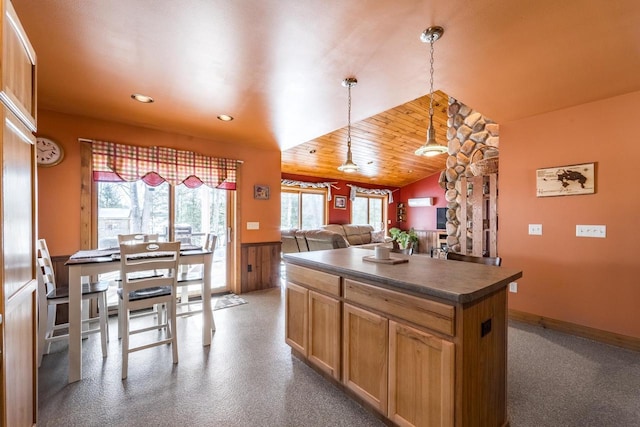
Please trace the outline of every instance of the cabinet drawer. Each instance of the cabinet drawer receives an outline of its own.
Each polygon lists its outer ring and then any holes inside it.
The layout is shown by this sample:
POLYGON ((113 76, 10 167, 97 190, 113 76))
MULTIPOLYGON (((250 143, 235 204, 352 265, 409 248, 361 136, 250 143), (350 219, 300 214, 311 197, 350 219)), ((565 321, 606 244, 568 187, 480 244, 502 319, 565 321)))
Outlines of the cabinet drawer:
POLYGON ((306 287, 312 289, 336 296, 341 296, 341 280, 340 276, 335 275, 291 264, 287 264, 287 280, 306 287))
POLYGON ((345 300, 359 304, 430 329, 450 336, 454 336, 455 307, 449 305, 377 287, 345 278, 345 300))

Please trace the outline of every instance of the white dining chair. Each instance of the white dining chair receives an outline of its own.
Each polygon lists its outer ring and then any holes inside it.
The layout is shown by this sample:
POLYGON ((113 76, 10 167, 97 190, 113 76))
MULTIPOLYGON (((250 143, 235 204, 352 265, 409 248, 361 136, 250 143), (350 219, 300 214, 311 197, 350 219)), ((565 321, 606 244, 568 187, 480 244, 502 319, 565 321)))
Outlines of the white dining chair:
MULTIPOLYGON (((189 290, 190 286, 201 285, 204 279, 204 265, 199 265, 195 271, 191 271, 191 265, 182 265, 177 285, 179 293, 179 301, 177 305, 180 310, 177 312, 177 316, 186 316, 202 312, 202 304, 210 303, 210 296, 207 297, 200 292, 200 301, 196 300, 190 300, 189 290), (196 305, 200 305, 200 308, 195 308, 196 305)), ((202 249, 214 252, 217 241, 217 235, 208 232, 205 236, 202 249)))
POLYGON ((118 240, 118 244, 130 244, 159 241, 158 240, 159 235, 157 234, 133 233, 135 234, 120 234, 117 236, 118 240))
MULTIPOLYGON (((130 234, 119 234, 117 237, 119 245, 126 244, 136 244, 148 242, 154 242, 158 241, 159 235, 157 234, 135 233, 130 234)), ((162 323, 162 316, 164 315, 162 306, 155 306, 151 313, 144 312, 131 317, 155 315, 158 316, 158 323, 162 323)), ((123 333, 121 304, 119 299, 118 308, 118 339, 121 339, 123 333)), ((120 288, 120 282, 118 282, 118 288, 120 288)))
MULTIPOLYGON (((68 284, 64 286, 57 282, 49 250, 45 239, 39 239, 36 244, 38 265, 37 272, 39 291, 39 333, 40 361, 43 354, 50 354, 51 343, 62 340, 68 340, 68 323, 56 323, 57 306, 61 304, 68 304, 69 300, 68 284), (66 329, 67 333, 60 333, 66 329)), ((108 328, 107 291, 110 282, 102 281, 95 283, 86 283, 82 285, 82 295, 83 303, 97 299, 98 317, 92 317, 82 320, 83 324, 87 326, 82 332, 83 337, 100 332, 103 357, 107 357, 107 343, 109 339, 108 328), (90 326, 96 322, 100 324, 95 327, 90 326)))
POLYGON ((178 353, 176 323, 176 289, 180 250, 180 242, 149 242, 137 244, 120 244, 120 255, 122 288, 118 290, 118 295, 122 305, 122 379, 126 379, 128 374, 128 362, 130 353, 166 344, 171 344, 174 364, 178 364, 178 353), (154 324, 150 326, 132 328, 130 315, 132 311, 152 308, 156 304, 163 304, 166 308, 166 316, 160 324, 154 324), (131 347, 130 335, 148 332, 161 329, 165 334, 147 334, 148 343, 131 347))

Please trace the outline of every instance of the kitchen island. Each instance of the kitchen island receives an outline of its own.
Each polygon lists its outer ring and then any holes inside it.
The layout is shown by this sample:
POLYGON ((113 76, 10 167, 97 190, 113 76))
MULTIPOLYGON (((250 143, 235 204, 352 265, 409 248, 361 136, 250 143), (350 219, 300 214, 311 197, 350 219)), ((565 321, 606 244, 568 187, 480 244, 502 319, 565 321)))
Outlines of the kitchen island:
POLYGON ((409 261, 395 264, 364 261, 364 257, 374 255, 372 250, 351 247, 342 249, 286 254, 287 269, 285 338, 293 353, 364 404, 397 425, 480 426, 508 426, 506 402, 507 336, 507 284, 523 276, 521 271, 500 267, 392 253, 393 259, 409 261))

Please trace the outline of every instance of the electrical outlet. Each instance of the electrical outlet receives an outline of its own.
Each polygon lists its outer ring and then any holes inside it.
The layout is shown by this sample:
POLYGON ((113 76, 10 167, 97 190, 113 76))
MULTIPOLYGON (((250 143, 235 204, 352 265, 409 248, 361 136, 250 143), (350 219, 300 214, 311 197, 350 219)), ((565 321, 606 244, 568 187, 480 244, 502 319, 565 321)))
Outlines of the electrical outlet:
POLYGON ((606 225, 576 225, 576 237, 587 237, 602 238, 606 238, 606 225))
POLYGON ((518 291, 518 286, 517 282, 510 282, 509 285, 509 292, 513 293, 517 293, 518 291))
POLYGON ((542 235, 542 224, 529 224, 528 227, 528 234, 531 235, 542 235))
POLYGON ((481 338, 485 336, 491 332, 492 326, 492 320, 490 319, 487 320, 481 323, 481 338))

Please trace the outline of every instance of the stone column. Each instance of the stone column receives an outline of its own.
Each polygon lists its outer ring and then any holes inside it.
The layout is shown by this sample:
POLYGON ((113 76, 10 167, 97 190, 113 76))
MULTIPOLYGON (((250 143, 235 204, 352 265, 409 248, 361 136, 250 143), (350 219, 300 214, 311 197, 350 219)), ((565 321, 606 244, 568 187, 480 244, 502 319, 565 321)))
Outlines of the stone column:
POLYGON ((499 125, 466 105, 449 96, 447 137, 448 141, 448 156, 445 169, 440 178, 440 184, 445 191, 445 198, 447 202, 447 247, 454 252, 461 252, 462 244, 466 244, 470 249, 471 241, 466 229, 466 224, 460 224, 458 219, 460 211, 461 192, 460 177, 473 175, 468 165, 483 158, 497 155, 497 150, 499 146, 499 125), (479 149, 484 146, 493 147, 496 150, 486 149, 479 149))

